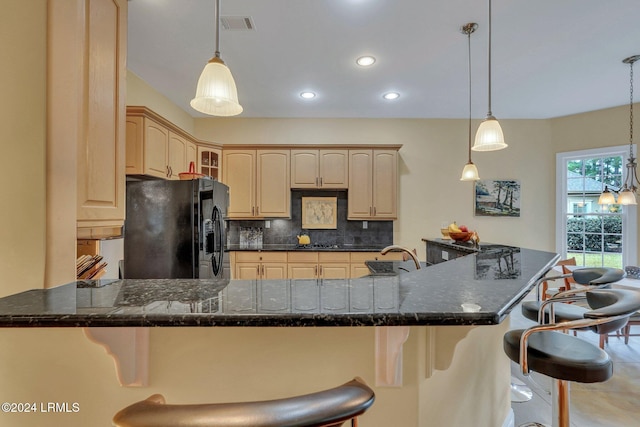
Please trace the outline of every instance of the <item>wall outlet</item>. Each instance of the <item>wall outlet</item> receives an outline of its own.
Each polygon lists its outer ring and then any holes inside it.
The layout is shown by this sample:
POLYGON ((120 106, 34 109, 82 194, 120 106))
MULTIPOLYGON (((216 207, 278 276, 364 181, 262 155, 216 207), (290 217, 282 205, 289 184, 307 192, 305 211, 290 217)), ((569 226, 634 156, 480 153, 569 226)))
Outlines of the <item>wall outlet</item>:
POLYGON ((271 226, 271 221, 269 220, 265 220, 265 229, 269 229, 271 226))
POLYGON ((368 229, 368 221, 363 221, 362 224, 362 228, 364 229, 368 229))
POLYGON ((449 259, 449 255, 447 251, 442 251, 442 258, 443 260, 447 260, 449 259))

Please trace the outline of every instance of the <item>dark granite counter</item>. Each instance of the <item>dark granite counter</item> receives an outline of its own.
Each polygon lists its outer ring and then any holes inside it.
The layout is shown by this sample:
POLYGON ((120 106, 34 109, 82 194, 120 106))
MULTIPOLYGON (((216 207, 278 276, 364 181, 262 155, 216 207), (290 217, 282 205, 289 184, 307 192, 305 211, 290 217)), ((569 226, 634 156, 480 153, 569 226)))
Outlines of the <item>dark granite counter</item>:
POLYGON ((487 325, 500 323, 533 286, 535 281, 552 267, 560 256, 554 253, 502 246, 502 250, 483 247, 477 252, 454 260, 398 275, 380 274, 356 279, 310 280, 233 280, 229 281, 199 280, 116 280, 78 281, 54 288, 31 290, 0 299, 0 327, 84 327, 107 326, 386 326, 409 325, 487 325), (473 304, 479 307, 477 312, 464 311, 462 304, 473 304))
POLYGON ((385 246, 356 245, 317 246, 312 244, 305 247, 301 247, 296 244, 264 244, 260 246, 250 246, 236 244, 232 244, 227 247, 227 251, 322 251, 345 252, 380 252, 385 246))

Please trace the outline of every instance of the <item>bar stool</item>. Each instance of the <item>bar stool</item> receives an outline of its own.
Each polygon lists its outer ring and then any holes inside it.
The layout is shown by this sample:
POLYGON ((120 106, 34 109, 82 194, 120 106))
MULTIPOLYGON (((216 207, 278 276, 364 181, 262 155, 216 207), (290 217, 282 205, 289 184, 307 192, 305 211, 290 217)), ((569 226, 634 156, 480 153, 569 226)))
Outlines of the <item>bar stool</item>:
POLYGON ((556 397, 553 408, 553 427, 569 427, 569 382, 593 383, 607 381, 613 374, 613 365, 611 359, 604 350, 580 338, 564 333, 563 331, 589 328, 599 334, 607 334, 624 326, 632 314, 640 309, 640 293, 631 290, 609 289, 594 289, 586 292, 586 300, 591 310, 586 311, 581 319, 559 323, 536 325, 527 329, 511 330, 504 335, 503 343, 504 351, 511 360, 519 364, 524 375, 529 375, 529 369, 553 378, 556 397))
POLYGON ((374 393, 361 378, 356 378, 340 386, 319 392, 276 400, 230 403, 167 405, 163 396, 157 393, 144 400, 133 404, 119 411, 113 418, 113 426, 120 427, 245 427, 338 427, 351 420, 351 427, 357 427, 357 416, 362 414, 373 404, 375 397, 374 393))
POLYGON ((521 310, 524 317, 539 323, 549 323, 550 303, 554 301, 553 308, 555 317, 555 321, 564 321, 581 319, 588 309, 575 304, 555 304, 555 302, 574 302, 584 299, 584 294, 588 289, 597 288, 609 288, 611 283, 617 282, 623 278, 625 274, 624 270, 616 268, 600 267, 598 268, 582 268, 574 270, 570 275, 565 275, 549 278, 539 280, 537 291, 537 297, 535 301, 527 301, 522 303, 521 310), (575 282, 588 288, 577 289, 561 292, 548 299, 544 300, 539 290, 540 285, 546 281, 561 278, 565 278, 571 276, 575 282))

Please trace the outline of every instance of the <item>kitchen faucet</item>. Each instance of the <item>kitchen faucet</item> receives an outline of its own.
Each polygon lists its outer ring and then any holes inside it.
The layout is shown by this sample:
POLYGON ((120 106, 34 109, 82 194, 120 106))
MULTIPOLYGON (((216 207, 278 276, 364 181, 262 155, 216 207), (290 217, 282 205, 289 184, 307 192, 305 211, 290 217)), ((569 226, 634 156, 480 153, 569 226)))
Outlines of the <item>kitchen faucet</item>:
POLYGON ((419 261, 415 253, 407 248, 397 245, 391 245, 386 247, 379 252, 383 255, 391 251, 393 251, 406 252, 412 259, 415 263, 416 269, 421 269, 421 266, 419 261))

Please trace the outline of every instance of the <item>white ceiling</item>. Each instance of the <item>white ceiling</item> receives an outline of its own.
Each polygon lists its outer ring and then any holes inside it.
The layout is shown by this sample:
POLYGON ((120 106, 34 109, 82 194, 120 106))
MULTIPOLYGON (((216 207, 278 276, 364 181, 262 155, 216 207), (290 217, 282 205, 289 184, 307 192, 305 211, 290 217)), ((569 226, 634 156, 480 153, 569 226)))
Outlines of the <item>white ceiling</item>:
MULTIPOLYGON (((220 30, 220 55, 234 75, 243 112, 239 117, 408 118, 468 118, 468 84, 467 37, 460 32, 460 26, 475 21, 480 27, 471 37, 472 71, 472 116, 483 119, 487 111, 488 0, 221 0, 220 16, 250 16, 256 26, 253 31, 220 30), (364 69, 355 64, 355 59, 365 53, 378 59, 372 68, 364 69), (392 102, 382 100, 382 93, 396 90, 402 97, 392 102), (305 90, 315 91, 318 95, 313 101, 303 101, 298 94, 305 90)), ((492 111, 497 118, 547 118, 629 104, 629 66, 622 63, 622 59, 640 53, 640 0, 493 0, 492 43, 492 111)), ((214 52, 214 0, 129 0, 128 68, 169 99, 194 117, 206 117, 189 107, 201 71, 214 52)), ((635 68, 640 77, 640 61, 635 68)))

